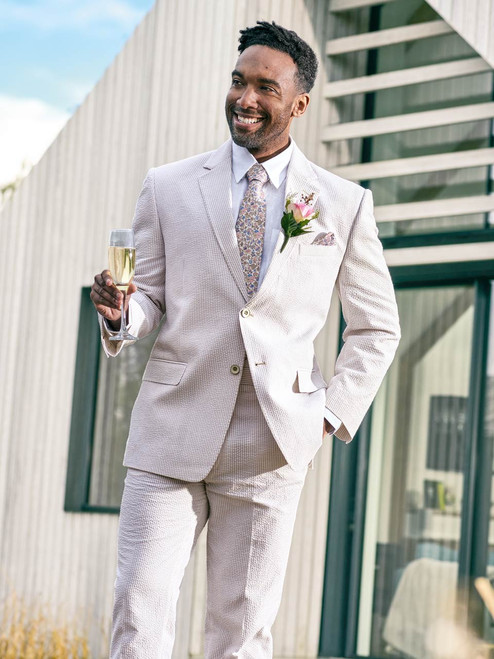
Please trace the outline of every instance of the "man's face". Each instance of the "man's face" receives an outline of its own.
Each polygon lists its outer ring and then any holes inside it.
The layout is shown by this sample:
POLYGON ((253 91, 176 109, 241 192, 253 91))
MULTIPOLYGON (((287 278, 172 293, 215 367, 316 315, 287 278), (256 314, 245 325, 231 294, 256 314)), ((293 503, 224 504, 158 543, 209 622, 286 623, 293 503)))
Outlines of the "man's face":
POLYGON ((232 138, 235 143, 248 149, 258 160, 267 158, 282 150, 288 145, 290 125, 294 116, 299 116, 304 113, 310 99, 306 93, 299 93, 296 82, 297 66, 288 54, 260 45, 255 45, 246 49, 239 57, 232 75, 232 84, 226 98, 225 111, 232 138))

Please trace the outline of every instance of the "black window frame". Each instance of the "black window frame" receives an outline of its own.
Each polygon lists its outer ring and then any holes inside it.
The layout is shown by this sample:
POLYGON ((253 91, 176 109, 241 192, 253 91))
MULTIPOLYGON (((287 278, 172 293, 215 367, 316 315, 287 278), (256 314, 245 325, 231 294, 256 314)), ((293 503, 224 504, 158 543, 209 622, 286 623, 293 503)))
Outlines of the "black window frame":
POLYGON ((80 512, 117 514, 121 511, 119 507, 92 505, 88 503, 93 447, 93 440, 101 349, 99 325, 96 311, 89 297, 90 287, 83 287, 81 291, 79 317, 79 324, 74 382, 66 482, 64 508, 65 512, 80 512))

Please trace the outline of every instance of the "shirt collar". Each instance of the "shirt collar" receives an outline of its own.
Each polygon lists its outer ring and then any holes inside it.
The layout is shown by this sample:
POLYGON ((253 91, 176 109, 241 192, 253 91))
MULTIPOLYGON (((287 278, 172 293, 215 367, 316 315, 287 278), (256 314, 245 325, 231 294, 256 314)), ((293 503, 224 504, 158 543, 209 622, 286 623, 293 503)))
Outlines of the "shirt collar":
MULTIPOLYGON (((286 149, 276 156, 265 161, 262 164, 268 174, 270 182, 277 188, 282 184, 286 177, 288 165, 290 161, 294 146, 293 139, 290 138, 290 145, 286 149)), ((244 177, 251 166, 257 163, 253 155, 244 147, 239 146, 232 141, 232 167, 234 178, 237 183, 244 177)))

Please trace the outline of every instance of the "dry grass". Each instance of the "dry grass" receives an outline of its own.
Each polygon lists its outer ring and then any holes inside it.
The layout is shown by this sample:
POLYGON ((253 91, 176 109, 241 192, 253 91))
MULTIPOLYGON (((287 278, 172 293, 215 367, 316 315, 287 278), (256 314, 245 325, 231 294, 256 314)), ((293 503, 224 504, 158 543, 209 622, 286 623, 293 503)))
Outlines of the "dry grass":
POLYGON ((12 595, 2 606, 3 611, 0 620, 0 659, 89 659, 90 655, 87 638, 68 624, 61 626, 55 625, 51 619, 40 610, 35 611, 28 609, 18 597, 12 595))

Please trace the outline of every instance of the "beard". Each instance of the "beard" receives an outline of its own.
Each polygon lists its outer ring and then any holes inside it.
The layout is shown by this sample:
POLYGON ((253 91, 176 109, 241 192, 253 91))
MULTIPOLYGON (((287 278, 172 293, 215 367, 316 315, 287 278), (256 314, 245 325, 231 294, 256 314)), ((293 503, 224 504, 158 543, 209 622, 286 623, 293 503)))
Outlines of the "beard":
POLYGON ((239 146, 245 147, 250 151, 257 151, 266 146, 270 139, 269 135, 266 135, 267 131, 264 123, 266 120, 264 117, 262 124, 253 132, 243 132, 235 127, 234 122, 234 116, 232 112, 227 113, 227 120, 232 140, 239 146))
POLYGON ((226 116, 232 140, 239 146, 245 147, 251 152, 255 152, 267 149, 271 143, 275 142, 284 132, 290 120, 290 113, 289 111, 278 116, 276 120, 272 123, 272 117, 263 115, 262 121, 258 128, 254 131, 246 131, 238 130, 234 124, 234 106, 226 106, 226 116))

